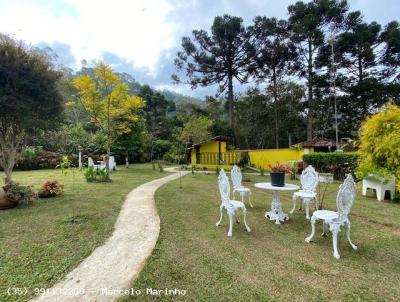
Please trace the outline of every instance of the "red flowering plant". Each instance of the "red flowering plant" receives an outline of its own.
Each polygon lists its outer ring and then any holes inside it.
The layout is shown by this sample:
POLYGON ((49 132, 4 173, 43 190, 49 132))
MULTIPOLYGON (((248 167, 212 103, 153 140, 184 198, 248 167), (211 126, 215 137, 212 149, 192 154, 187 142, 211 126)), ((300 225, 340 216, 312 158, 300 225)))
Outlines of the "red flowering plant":
POLYGON ((29 186, 20 185, 19 183, 11 181, 2 187, 5 192, 8 200, 9 200, 16 204, 23 203, 29 203, 33 201, 35 199, 36 195, 32 190, 32 186, 27 185, 29 186))
POLYGON ((39 189, 38 196, 41 198, 46 198, 58 196, 63 195, 64 191, 64 185, 56 180, 50 181, 48 180, 44 182, 40 190, 39 189))
POLYGON ((275 173, 291 173, 291 171, 288 165, 286 164, 282 164, 278 162, 277 163, 273 165, 269 164, 269 168, 270 172, 275 173))

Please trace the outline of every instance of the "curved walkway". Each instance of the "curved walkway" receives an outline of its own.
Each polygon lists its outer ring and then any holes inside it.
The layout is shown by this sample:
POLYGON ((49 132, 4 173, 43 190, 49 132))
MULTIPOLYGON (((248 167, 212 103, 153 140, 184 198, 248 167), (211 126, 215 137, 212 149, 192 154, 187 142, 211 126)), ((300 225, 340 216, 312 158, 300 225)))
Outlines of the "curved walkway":
MULTIPOLYGON (((159 235, 160 227, 160 220, 154 203, 154 194, 157 189, 169 181, 179 178, 179 174, 175 173, 168 176, 144 184, 131 191, 127 196, 117 220, 112 236, 101 246, 95 249, 92 254, 62 280, 51 288, 44 294, 34 299, 33 301, 58 301, 62 302, 77 301, 115 301, 119 297, 123 295, 125 290, 129 289, 132 281, 138 276, 146 260, 154 248, 159 235)), ((177 172, 170 168, 167 172, 177 172)), ((182 172, 183 176, 189 172, 182 172)))

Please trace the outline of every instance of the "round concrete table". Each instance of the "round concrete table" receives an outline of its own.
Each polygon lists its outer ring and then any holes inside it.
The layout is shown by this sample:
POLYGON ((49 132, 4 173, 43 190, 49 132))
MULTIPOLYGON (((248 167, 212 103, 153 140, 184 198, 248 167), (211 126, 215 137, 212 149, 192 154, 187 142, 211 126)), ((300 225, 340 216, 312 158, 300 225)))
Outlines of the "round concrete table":
POLYGON ((288 215, 283 212, 279 194, 282 191, 294 191, 299 190, 299 186, 292 184, 285 184, 285 186, 284 187, 280 187, 272 186, 271 183, 256 183, 255 186, 256 188, 273 192, 273 194, 271 206, 271 211, 267 211, 265 214, 265 217, 270 220, 275 220, 276 225, 281 223, 279 222, 284 222, 285 220, 289 220, 289 219, 288 215))

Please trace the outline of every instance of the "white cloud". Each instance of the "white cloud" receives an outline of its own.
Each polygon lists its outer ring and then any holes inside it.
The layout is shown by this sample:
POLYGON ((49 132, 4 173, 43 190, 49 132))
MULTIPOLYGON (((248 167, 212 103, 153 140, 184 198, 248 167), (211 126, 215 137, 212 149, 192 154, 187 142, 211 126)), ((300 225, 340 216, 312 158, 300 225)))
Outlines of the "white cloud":
POLYGON ((0 4, 0 27, 3 32, 15 34, 17 38, 23 39, 29 43, 36 44, 43 41, 49 44, 60 42, 71 45, 71 51, 78 64, 83 58, 88 61, 101 59, 103 52, 114 53, 129 62, 133 63, 134 67, 147 69, 150 74, 154 73, 160 53, 173 47, 175 38, 174 34, 175 30, 172 24, 167 22, 166 16, 171 12, 172 8, 167 1, 143 0, 115 0, 111 1, 81 0, 65 0, 57 5, 50 2, 38 2, 26 0, 17 2, 10 2, 0 4), (69 9, 62 12, 66 4, 69 9))
MULTIPOLYGON (((165 88, 195 96, 213 95, 217 90, 217 86, 192 90, 186 85, 171 85, 170 75, 174 72, 173 60, 177 51, 180 47, 182 35, 190 35, 193 29, 209 29, 215 16, 227 13, 243 17, 245 24, 249 24, 255 15, 263 15, 287 18, 287 6, 297 0, 144 0, 0 0, 0 31, 13 34, 29 43, 36 44, 42 42, 56 49, 67 64, 71 63, 75 57, 75 66, 68 66, 76 69, 80 68, 80 61, 85 58, 88 62, 105 58, 119 72, 128 72, 141 82, 160 88, 165 88)), ((398 19, 399 0, 378 1, 374 0, 349 0, 351 10, 360 9, 369 21, 375 20, 383 24, 393 19, 398 19)), ((235 92, 246 89, 245 85, 235 84, 235 92)))

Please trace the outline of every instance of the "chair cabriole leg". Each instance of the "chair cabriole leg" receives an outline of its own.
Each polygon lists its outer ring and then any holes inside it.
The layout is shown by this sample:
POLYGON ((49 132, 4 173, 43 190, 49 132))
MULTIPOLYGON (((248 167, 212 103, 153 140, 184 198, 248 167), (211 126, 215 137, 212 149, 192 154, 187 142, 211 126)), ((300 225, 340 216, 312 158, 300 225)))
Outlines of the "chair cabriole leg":
POLYGON ((293 207, 291 211, 290 212, 292 215, 294 213, 296 205, 296 197, 294 194, 292 198, 293 203, 293 207))
POLYGON ((247 212, 246 208, 245 207, 243 210, 243 218, 244 222, 247 232, 251 232, 251 230, 247 223, 247 218, 246 220, 247 212))
POLYGON ((221 204, 220 207, 220 219, 216 224, 216 226, 219 226, 222 221, 223 215, 223 204, 221 204))
POLYGON ((253 205, 251 201, 251 190, 248 194, 248 198, 250 207, 253 208, 253 205))
POLYGON ((330 229, 332 233, 332 240, 333 248, 334 252, 333 255, 336 259, 340 259, 340 256, 338 250, 338 235, 340 226, 334 225, 330 225, 330 229))
POLYGON ((227 236, 229 237, 233 236, 232 235, 233 219, 234 213, 228 213, 229 217, 229 228, 227 236))
POLYGON ((311 233, 305 240, 306 242, 310 242, 314 236, 315 232, 315 228, 316 218, 313 216, 312 215, 311 221, 311 225, 312 229, 311 233))
POLYGON ((304 200, 306 212, 306 219, 310 220, 308 219, 310 219, 309 212, 309 204, 310 200, 306 198, 304 200))
POLYGON ((351 224, 349 220, 347 223, 347 237, 348 241, 354 250, 357 250, 357 246, 352 242, 350 237, 351 229, 351 224))

